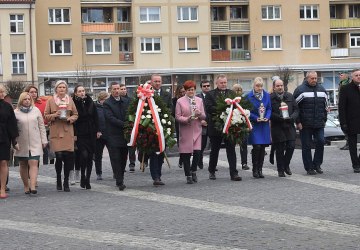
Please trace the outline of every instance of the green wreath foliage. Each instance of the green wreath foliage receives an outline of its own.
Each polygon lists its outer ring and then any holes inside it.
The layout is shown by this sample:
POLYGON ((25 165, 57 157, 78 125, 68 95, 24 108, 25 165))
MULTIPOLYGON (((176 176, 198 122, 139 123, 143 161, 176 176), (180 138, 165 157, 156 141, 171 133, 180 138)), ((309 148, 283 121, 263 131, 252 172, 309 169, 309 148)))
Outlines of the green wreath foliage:
MULTIPOLYGON (((145 118, 140 121, 138 133, 137 138, 135 138, 135 143, 134 147, 139 151, 149 154, 159 151, 158 135, 152 118, 145 118)), ((175 128, 175 120, 171 113, 169 109, 163 101, 159 96, 154 95, 153 97, 156 104, 160 110, 159 115, 160 121, 165 120, 167 123, 161 123, 163 127, 163 131, 165 138, 165 143, 168 148, 170 148, 174 146, 176 142, 173 136, 175 128)), ((135 96, 131 101, 126 114, 127 119, 125 123, 124 130, 125 139, 129 142, 130 140, 132 129, 133 129, 136 115, 137 106, 139 101, 138 97, 135 96)), ((144 107, 143 116, 150 115, 146 112, 150 109, 148 105, 144 107)))
MULTIPOLYGON (((244 121, 243 123, 231 124, 228 131, 228 134, 223 134, 224 137, 236 145, 237 144, 241 145, 244 139, 249 135, 250 131, 247 126, 247 125, 244 121)), ((226 110, 228 108, 230 108, 230 106, 226 104, 224 96, 219 96, 216 101, 215 113, 213 114, 213 118, 214 124, 216 129, 222 133, 225 124, 225 120, 220 117, 225 111, 227 117, 226 110)), ((239 104, 243 109, 248 111, 252 110, 253 106, 245 97, 242 97, 239 104)), ((232 92, 227 98, 233 99, 239 96, 232 92)), ((235 105, 232 109, 236 109, 235 105)))

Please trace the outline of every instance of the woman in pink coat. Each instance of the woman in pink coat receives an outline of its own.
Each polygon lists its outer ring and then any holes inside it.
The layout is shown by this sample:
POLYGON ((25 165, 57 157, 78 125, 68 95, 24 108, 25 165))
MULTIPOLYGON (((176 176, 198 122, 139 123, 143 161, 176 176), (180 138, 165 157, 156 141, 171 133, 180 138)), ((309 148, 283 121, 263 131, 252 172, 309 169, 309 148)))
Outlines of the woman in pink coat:
POLYGON ((204 120, 206 117, 203 102, 201 98, 195 96, 196 85, 194 81, 189 80, 184 83, 183 86, 186 92, 185 96, 182 97, 177 100, 175 114, 176 121, 179 123, 179 148, 180 156, 183 161, 185 175, 187 178, 187 184, 191 184, 197 182, 197 178, 196 173, 201 150, 201 146, 202 130, 201 120, 204 120), (190 168, 190 162, 191 154, 193 154, 193 158, 192 163, 190 168))

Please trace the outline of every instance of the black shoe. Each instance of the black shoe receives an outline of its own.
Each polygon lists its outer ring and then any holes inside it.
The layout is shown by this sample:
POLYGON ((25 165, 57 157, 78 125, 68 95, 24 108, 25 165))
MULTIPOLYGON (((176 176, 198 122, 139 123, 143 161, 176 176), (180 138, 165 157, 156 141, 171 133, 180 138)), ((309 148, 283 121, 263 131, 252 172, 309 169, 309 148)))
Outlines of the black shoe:
POLYGON ((245 163, 243 164, 242 165, 242 169, 245 170, 249 170, 250 169, 246 163, 245 163))
POLYGON ((218 171, 217 167, 216 169, 215 167, 215 171, 218 171))
POLYGON ((309 169, 307 172, 308 175, 315 175, 318 173, 313 169, 309 169))
POLYGON ((34 190, 30 190, 30 193, 33 194, 37 194, 37 190, 36 189, 34 190))
POLYGON ((241 181, 242 179, 243 178, 237 175, 233 175, 235 176, 231 176, 231 180, 234 181, 241 181))
POLYGON ((81 178, 80 183, 80 187, 84 189, 86 188, 86 182, 85 178, 81 178))
POLYGON ((181 168, 182 168, 182 164, 178 164, 178 167, 181 168))
POLYGON ((154 186, 161 186, 166 184, 164 183, 159 179, 155 179, 153 183, 154 186))
POLYGON ((25 193, 26 195, 30 194, 31 190, 30 192, 30 188, 27 192, 26 190, 25 193))
POLYGON ((259 178, 264 178, 264 174, 263 176, 262 171, 259 171, 258 174, 259 174, 259 178))
POLYGON ((253 177, 257 179, 260 178, 259 173, 257 171, 253 171, 253 177))
POLYGON ((70 192, 69 183, 68 182, 64 182, 63 187, 64 192, 70 192))
POLYGON ((274 165, 274 154, 270 154, 269 158, 269 162, 273 165, 274 165))
POLYGON ((10 192, 10 189, 7 185, 5 188, 5 192, 10 192))
POLYGON ((57 180, 57 189, 58 191, 62 191, 62 185, 61 180, 57 180))
POLYGON ((354 173, 360 173, 360 167, 354 167, 354 173))
POLYGON ((199 169, 203 169, 203 163, 199 163, 198 165, 199 169))
POLYGON ((349 145, 348 144, 344 145, 344 146, 339 149, 341 150, 349 150, 349 145))
POLYGON ((192 179, 194 183, 197 183, 198 182, 198 178, 197 177, 196 172, 192 172, 192 179))
POLYGON ((85 185, 86 190, 87 189, 91 189, 91 187, 89 179, 87 179, 85 185))
POLYGON ((323 172, 323 171, 320 166, 316 166, 318 167, 315 167, 315 171, 319 174, 322 174, 323 172))
POLYGON ((216 177, 215 173, 209 173, 209 179, 212 180, 216 180, 216 177))
POLYGON ((278 171, 278 176, 281 177, 286 177, 284 172, 282 171, 278 171))
POLYGON ((286 168, 285 168, 284 172, 288 175, 292 175, 292 173, 289 167, 288 167, 286 168))
POLYGON ((194 183, 192 177, 191 176, 187 176, 186 178, 187 182, 185 183, 189 184, 193 184, 194 183))
POLYGON ((129 171, 130 173, 134 173, 135 171, 135 166, 131 165, 130 167, 129 165, 129 171))
POLYGON ((119 186, 118 184, 119 191, 123 191, 126 187, 124 184, 120 184, 119 186))

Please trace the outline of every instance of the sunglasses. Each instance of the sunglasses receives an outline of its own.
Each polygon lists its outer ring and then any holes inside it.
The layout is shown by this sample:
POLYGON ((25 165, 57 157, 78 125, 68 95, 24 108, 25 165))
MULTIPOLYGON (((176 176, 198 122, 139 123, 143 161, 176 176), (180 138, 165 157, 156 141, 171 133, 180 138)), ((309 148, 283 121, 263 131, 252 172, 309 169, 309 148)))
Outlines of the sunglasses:
POLYGON ((201 87, 210 87, 210 85, 204 85, 201 87))

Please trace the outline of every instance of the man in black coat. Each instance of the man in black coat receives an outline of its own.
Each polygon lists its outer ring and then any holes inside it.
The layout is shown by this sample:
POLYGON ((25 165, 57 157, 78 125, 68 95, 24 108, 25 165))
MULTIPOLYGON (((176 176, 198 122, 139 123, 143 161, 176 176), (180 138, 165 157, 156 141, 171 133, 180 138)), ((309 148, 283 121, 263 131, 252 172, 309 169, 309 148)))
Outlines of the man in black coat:
POLYGON ((284 85, 282 79, 278 79, 273 82, 273 92, 270 97, 271 97, 272 112, 271 115, 271 129, 272 143, 276 153, 276 158, 278 174, 279 177, 285 177, 285 172, 288 176, 292 174, 290 168, 290 162, 295 148, 295 144, 296 130, 294 124, 299 114, 298 107, 294 99, 292 94, 284 91, 284 85), (285 109, 287 106, 288 117, 284 116, 280 108, 285 109))
MULTIPOLYGON (((164 185, 164 183, 161 179, 162 171, 162 167, 164 160, 164 153, 156 154, 157 153, 153 153, 149 156, 150 162, 150 171, 153 181, 153 185, 155 186, 159 186, 164 185)), ((165 91, 161 89, 162 83, 162 78, 161 76, 157 74, 153 74, 151 77, 151 84, 154 90, 154 94, 160 96, 166 105, 169 109, 170 110, 172 110, 172 97, 170 93, 165 91)))
POLYGON ((216 89, 209 91, 205 98, 205 106, 206 110, 208 125, 208 133, 210 140, 211 144, 211 148, 209 164, 209 168, 208 168, 210 180, 216 180, 215 170, 218 162, 218 157, 221 146, 222 141, 224 140, 229 167, 231 180, 236 181, 241 181, 242 179, 238 174, 236 167, 236 158, 235 145, 228 140, 223 138, 222 132, 217 130, 214 123, 213 119, 213 115, 215 111, 216 105, 216 101, 221 95, 221 99, 224 100, 232 94, 235 95, 233 91, 227 88, 227 78, 224 74, 219 74, 216 79, 216 89))
POLYGON ((120 98, 120 85, 115 82, 111 84, 111 95, 104 103, 104 111, 106 123, 106 127, 108 138, 107 137, 109 148, 108 147, 111 164, 116 181, 116 184, 121 192, 127 187, 124 184, 124 171, 126 166, 128 150, 127 143, 124 137, 124 126, 126 118, 126 114, 129 104, 129 98, 120 98))
POLYGON ((352 163, 353 168, 355 173, 360 173, 360 161, 359 157, 357 153, 357 135, 360 134, 360 69, 355 69, 352 73, 352 81, 348 84, 342 87, 339 98, 339 112, 340 124, 342 129, 344 133, 348 135, 349 151, 352 163))
MULTIPOLYGON (((207 130, 207 119, 201 121, 202 126, 202 130, 201 153, 198 165, 200 169, 203 169, 203 152, 207 144, 207 139, 208 135, 207 130)), ((204 104, 205 104, 205 98, 208 92, 210 91, 211 87, 210 82, 207 80, 203 80, 200 84, 200 85, 202 92, 196 95, 202 99, 204 104)))

